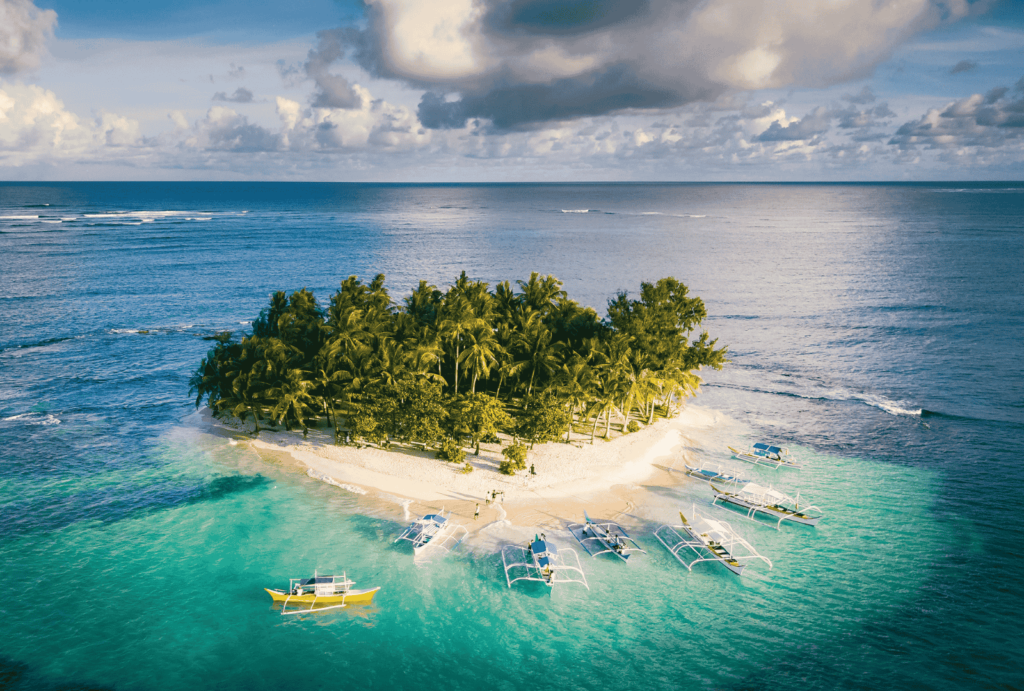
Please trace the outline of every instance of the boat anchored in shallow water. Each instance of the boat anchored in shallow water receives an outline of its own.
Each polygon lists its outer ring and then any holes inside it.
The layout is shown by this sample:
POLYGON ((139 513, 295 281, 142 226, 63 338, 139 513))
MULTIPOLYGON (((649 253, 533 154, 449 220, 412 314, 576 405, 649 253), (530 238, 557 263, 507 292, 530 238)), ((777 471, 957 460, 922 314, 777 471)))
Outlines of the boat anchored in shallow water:
POLYGON ((815 527, 823 515, 822 509, 813 505, 804 505, 801 509, 799 492, 795 498, 770 487, 766 487, 750 482, 732 491, 717 488, 713 483, 711 487, 715 493, 714 506, 720 501, 732 504, 747 510, 747 518, 753 520, 756 514, 761 513, 773 518, 778 518, 776 529, 780 527, 783 521, 790 521, 804 525, 815 527))
POLYGON ((513 583, 520 580, 539 581, 551 587, 558 583, 578 583, 583 585, 589 590, 585 575, 582 570, 578 556, 575 551, 569 548, 559 549, 542 534, 525 546, 511 545, 502 548, 502 559, 508 585, 510 589, 513 583), (513 569, 520 569, 521 575, 512 576, 513 569))
POLYGON ((405 540, 412 543, 415 556, 419 556, 429 548, 434 547, 450 552, 456 548, 468 534, 468 530, 463 526, 452 521, 450 509, 446 514, 443 510, 439 513, 426 515, 412 522, 406 529, 394 542, 405 540))
POLYGON ((761 555, 726 522, 712 519, 692 508, 690 520, 680 511, 681 525, 663 525, 654 532, 655 536, 677 560, 691 571, 694 565, 701 562, 719 562, 738 577, 751 560, 762 560, 772 569, 772 561, 761 555), (689 558, 692 554, 694 558, 688 561, 683 558, 681 551, 689 558))
POLYGON ((361 590, 351 589, 356 584, 343 572, 343 576, 319 575, 315 570, 314 577, 303 579, 290 579, 288 591, 264 588, 271 596, 274 603, 283 603, 281 615, 323 611, 340 608, 353 604, 369 604, 381 587, 361 590), (288 610, 288 604, 300 604, 309 606, 288 610))
POLYGON ((735 458, 758 465, 762 465, 777 468, 786 467, 799 469, 803 467, 790 457, 788 448, 761 442, 752 444, 747 450, 739 450, 731 446, 727 447, 733 453, 735 458))
POLYGON ((626 532, 622 526, 613 522, 606 522, 598 523, 591 520, 588 514, 584 510, 585 524, 574 523, 568 526, 569 530, 591 557, 595 557, 601 554, 610 553, 627 562, 632 553, 647 553, 626 532))
POLYGON ((694 467, 687 464, 684 464, 686 474, 697 479, 709 482, 713 481, 722 484, 738 485, 749 481, 737 475, 730 474, 733 471, 727 472, 720 466, 713 470, 707 467, 707 462, 698 467, 694 467))

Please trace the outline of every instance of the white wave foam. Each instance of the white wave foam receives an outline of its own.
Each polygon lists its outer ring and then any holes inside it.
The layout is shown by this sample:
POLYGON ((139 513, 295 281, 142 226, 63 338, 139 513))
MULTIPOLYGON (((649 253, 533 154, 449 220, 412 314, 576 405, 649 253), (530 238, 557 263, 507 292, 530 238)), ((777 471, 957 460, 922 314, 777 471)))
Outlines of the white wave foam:
POLYGON ((561 213, 588 213, 591 211, 588 209, 561 209, 561 213))
POLYGON ((703 215, 690 215, 687 217, 692 218, 706 218, 706 215, 702 214, 703 215))
POLYGON ((359 487, 338 482, 328 475, 315 470, 313 468, 309 468, 306 474, 310 477, 353 493, 363 495, 367 494, 367 491, 359 487))
POLYGON ((859 399, 871 406, 876 407, 892 415, 900 416, 898 415, 917 417, 922 416, 922 408, 915 409, 903 407, 910 404, 903 402, 897 402, 889 401, 880 397, 864 397, 859 399))
POLYGON ((648 211, 644 212, 640 212, 640 215, 665 215, 661 212, 653 211, 648 211))
POLYGON ((10 216, 0 216, 0 221, 9 220, 36 220, 41 217, 38 215, 12 215, 10 216))
POLYGON ((6 421, 23 420, 32 425, 42 425, 46 426, 60 424, 61 422, 57 417, 51 414, 45 414, 33 412, 29 412, 9 417, 2 419, 6 421))
POLYGON ((122 334, 136 334, 140 333, 140 330, 136 329, 111 329, 109 333, 122 334))

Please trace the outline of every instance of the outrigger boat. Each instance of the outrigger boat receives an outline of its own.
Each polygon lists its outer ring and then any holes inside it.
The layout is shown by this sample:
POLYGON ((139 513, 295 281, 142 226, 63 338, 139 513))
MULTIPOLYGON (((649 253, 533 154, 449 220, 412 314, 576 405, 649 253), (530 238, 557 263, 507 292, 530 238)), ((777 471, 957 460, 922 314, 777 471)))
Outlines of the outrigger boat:
POLYGON ((411 542, 413 546, 414 555, 418 556, 430 547, 436 546, 449 552, 455 549, 468 534, 468 530, 463 526, 452 521, 450 509, 445 515, 443 508, 441 513, 426 515, 412 522, 406 529, 394 542, 405 540, 411 542))
POLYGON ((355 582, 347 578, 345 573, 341 576, 326 575, 320 576, 315 570, 314 577, 303 579, 290 579, 288 591, 264 588, 271 596, 274 603, 283 602, 281 615, 311 612, 317 612, 345 607, 351 604, 369 604, 381 587, 361 590, 352 590, 355 582), (287 609, 290 603, 309 605, 308 608, 287 609))
POLYGON ((691 508, 691 521, 680 510, 681 526, 663 525, 654 532, 654 536, 663 544, 676 559, 691 571, 696 563, 716 561, 739 577, 749 561, 759 559, 768 564, 770 570, 773 562, 761 555, 726 522, 712 519, 691 508), (695 557, 690 561, 685 561, 679 552, 685 552, 688 559, 691 551, 695 557))
POLYGON ((552 587, 557 583, 580 583, 590 590, 575 551, 569 548, 559 549, 542 534, 525 546, 511 545, 502 548, 502 558, 507 582, 510 589, 514 582, 521 580, 538 581, 552 587), (524 569, 523 574, 513 578, 509 571, 516 568, 524 569), (571 562, 567 560, 567 555, 571 555, 571 562))
POLYGON ((747 450, 741 451, 731 446, 727 447, 733 453, 735 458, 758 465, 770 466, 775 468, 786 467, 800 469, 802 466, 794 461, 790 456, 788 448, 760 442, 752 444, 747 450))
POLYGON ((601 554, 610 553, 627 562, 633 552, 646 553, 626 532, 619 524, 613 522, 595 523, 590 519, 588 514, 584 510, 585 524, 574 523, 568 526, 569 530, 591 557, 595 557, 601 554))
POLYGON ((719 466, 716 471, 705 467, 707 462, 698 467, 694 467, 687 464, 684 464, 686 474, 697 479, 709 482, 718 482, 724 484, 736 485, 749 481, 737 475, 733 475, 723 472, 723 467, 719 466))
POLYGON ((713 483, 711 487, 715 494, 714 506, 719 501, 730 503, 747 510, 747 518, 752 520, 758 512, 779 520, 775 526, 778 530, 784 520, 814 527, 824 514, 818 506, 808 505, 801 508, 799 494, 794 498, 770 487, 764 487, 755 483, 748 483, 732 492, 717 488, 713 483))

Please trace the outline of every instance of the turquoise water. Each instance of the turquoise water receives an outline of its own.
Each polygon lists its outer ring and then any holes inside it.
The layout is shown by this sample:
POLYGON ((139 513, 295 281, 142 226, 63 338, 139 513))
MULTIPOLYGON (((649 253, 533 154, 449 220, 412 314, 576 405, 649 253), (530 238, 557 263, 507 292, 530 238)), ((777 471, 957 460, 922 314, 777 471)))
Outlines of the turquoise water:
POLYGON ((380 688, 920 688, 1020 686, 1021 559, 1013 551, 1024 533, 1013 486, 1022 479, 1013 448, 1024 427, 1024 382, 1016 362, 1021 354, 1024 193, 1010 184, 957 194, 941 186, 420 186, 74 185, 0 186, 0 216, 39 215, 39 220, 0 220, 0 372, 0 686, 13 689, 380 688), (693 404, 718 422, 689 434, 697 457, 725 461, 724 445, 768 434, 784 438, 808 466, 800 472, 743 467, 750 475, 810 498, 827 512, 818 529, 786 525, 779 532, 714 508, 774 563, 738 579, 711 563, 687 572, 650 534, 692 504, 706 509, 711 496, 705 483, 655 476, 623 521, 648 553, 631 560, 589 559, 583 564, 590 587, 506 586, 496 542, 481 541, 423 567, 392 542, 404 523, 402 507, 387 498, 355 495, 294 473, 210 432, 187 402, 187 377, 217 330, 245 328, 272 289, 308 287, 324 298, 347 274, 385 271, 397 297, 419 277, 444 284, 460 270, 490 281, 550 271, 565 279, 569 293, 598 308, 615 290, 665 275, 677 276, 708 302, 709 329, 732 347, 733 365, 714 374, 693 404), (361 587, 382 586, 374 605, 282 618, 263 591, 315 570, 346 571, 361 587))

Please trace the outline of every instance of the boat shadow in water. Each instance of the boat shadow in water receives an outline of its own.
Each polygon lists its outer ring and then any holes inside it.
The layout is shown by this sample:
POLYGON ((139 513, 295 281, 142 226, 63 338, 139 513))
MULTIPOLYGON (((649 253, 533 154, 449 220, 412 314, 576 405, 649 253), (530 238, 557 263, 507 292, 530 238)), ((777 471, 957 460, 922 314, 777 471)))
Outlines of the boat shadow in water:
MULTIPOLYGON (((375 626, 381 608, 375 603, 368 604, 347 604, 343 607, 326 606, 297 612, 288 611, 291 616, 285 617, 280 617, 282 624, 297 621, 310 621, 319 626, 348 622, 365 626, 371 628, 375 626)), ((269 608, 272 613, 280 615, 283 608, 282 603, 275 602, 269 608)))

